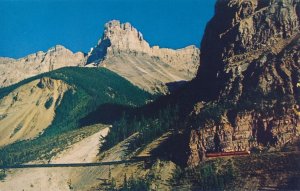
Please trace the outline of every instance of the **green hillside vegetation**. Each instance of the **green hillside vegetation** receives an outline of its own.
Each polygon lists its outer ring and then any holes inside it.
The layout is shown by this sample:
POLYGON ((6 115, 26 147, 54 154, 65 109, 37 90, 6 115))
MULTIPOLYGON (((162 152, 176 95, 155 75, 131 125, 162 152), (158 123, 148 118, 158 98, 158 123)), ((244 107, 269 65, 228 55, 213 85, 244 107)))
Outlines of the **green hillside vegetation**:
MULTIPOLYGON (((133 85, 128 81, 114 73, 104 68, 82 68, 73 67, 62 69, 50 74, 51 78, 63 80, 68 84, 75 87, 75 95, 71 90, 66 93, 61 104, 56 111, 56 117, 52 125, 47 129, 48 133, 52 133, 56 134, 57 130, 61 131, 63 129, 67 130, 77 128, 79 125, 79 120, 86 116, 86 115, 102 105, 106 104, 117 105, 122 105, 132 107, 140 106, 144 104, 153 97, 150 94, 133 85)), ((103 111, 103 116, 105 112, 103 111)), ((101 113, 99 113, 100 117, 101 113)))
POLYGON ((101 151, 105 151, 111 148, 120 142, 137 132, 139 132, 140 136, 131 147, 132 151, 138 148, 146 145, 157 138, 161 136, 166 132, 170 130, 176 130, 180 129, 183 125, 179 118, 179 111, 177 106, 172 106, 174 107, 169 106, 155 113, 151 116, 144 117, 143 113, 138 114, 136 111, 127 113, 122 116, 120 120, 114 123, 112 128, 108 135, 105 137, 105 141, 101 147, 101 151))
POLYGON ((196 82, 192 81, 189 83, 185 84, 182 88, 177 90, 176 92, 169 95, 158 97, 155 101, 138 108, 134 110, 125 110, 121 118, 113 123, 113 128, 105 138, 105 142, 101 147, 101 151, 105 151, 109 149, 118 143, 124 140, 133 134, 139 132, 141 136, 137 139, 135 144, 131 145, 133 150, 146 145, 152 141, 158 138, 165 133, 171 130, 177 131, 189 128, 189 119, 188 121, 189 114, 193 107, 197 99, 197 89, 193 88, 196 82))
MULTIPOLYGON (((42 135, 33 141, 21 141, 0 149, 0 159, 4 162, 10 164, 23 162, 27 162, 27 160, 18 160, 12 156, 19 155, 31 155, 31 152, 35 152, 34 148, 26 151, 18 151, 18 149, 37 146, 49 137, 53 137, 67 131, 74 130, 80 127, 79 121, 89 113, 95 110, 102 105, 118 105, 130 108, 133 108, 144 104, 155 97, 133 85, 128 81, 114 73, 104 68, 91 68, 67 67, 30 78, 12 86, 0 89, 0 99, 8 94, 15 89, 31 81, 45 77, 61 80, 73 87, 74 88, 66 92, 60 105, 56 109, 56 114, 53 122, 45 131, 42 135), (12 157, 5 157, 5 153, 9 153, 12 157), (13 161, 6 161, 8 158, 13 158, 13 161)), ((49 107, 50 104, 57 104, 50 101, 45 107, 49 107)), ((35 157, 27 157, 31 160, 35 157)), ((101 116, 101 112, 97 115, 101 116)))

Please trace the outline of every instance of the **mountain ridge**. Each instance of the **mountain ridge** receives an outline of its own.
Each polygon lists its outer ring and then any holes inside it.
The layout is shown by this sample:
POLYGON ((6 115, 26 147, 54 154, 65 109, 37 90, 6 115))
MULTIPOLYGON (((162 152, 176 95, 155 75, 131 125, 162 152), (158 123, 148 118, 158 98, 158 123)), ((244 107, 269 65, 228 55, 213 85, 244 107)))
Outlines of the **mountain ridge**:
POLYGON ((56 46, 49 48, 46 52, 40 51, 18 59, 7 58, 5 57, 0 57, 0 69, 1 73, 0 78, 0 87, 5 87, 16 83, 24 79, 43 73, 47 72, 64 67, 73 66, 83 66, 85 62, 85 57, 84 53, 78 52, 74 53, 68 49, 61 45, 56 45, 56 46))
POLYGON ((168 93, 177 86, 169 88, 167 83, 181 82, 188 81, 195 77, 199 62, 199 49, 192 45, 187 47, 175 50, 164 48, 157 46, 150 47, 148 42, 144 40, 142 34, 129 23, 119 23, 121 21, 113 20, 105 24, 103 34, 98 43, 88 54, 80 52, 74 53, 61 45, 57 45, 51 48, 47 52, 40 51, 19 59, 12 59, 4 57, 0 58, 0 69, 1 73, 0 80, 0 87, 4 87, 15 83, 32 76, 60 68, 69 66, 80 67, 105 67, 130 81, 130 82, 151 93, 168 93))

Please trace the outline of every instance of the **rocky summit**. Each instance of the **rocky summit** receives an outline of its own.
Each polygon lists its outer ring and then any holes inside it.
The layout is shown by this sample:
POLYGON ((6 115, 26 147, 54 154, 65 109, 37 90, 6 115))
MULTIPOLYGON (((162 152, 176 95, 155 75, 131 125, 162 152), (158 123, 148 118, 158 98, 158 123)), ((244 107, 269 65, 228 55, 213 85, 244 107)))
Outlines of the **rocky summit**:
POLYGON ((203 160, 208 152, 251 151, 258 149, 280 148, 288 142, 292 142, 299 135, 300 127, 299 111, 300 97, 300 89, 296 86, 300 79, 300 49, 299 45, 300 39, 300 0, 279 0, 275 1, 269 0, 262 1, 254 0, 220 0, 216 2, 215 15, 208 24, 201 46, 201 65, 197 75, 199 95, 199 100, 203 100, 207 103, 201 102, 195 105, 201 105, 195 113, 196 119, 203 118, 202 129, 192 131, 190 143, 191 151, 189 162, 192 166, 203 160), (205 117, 203 113, 213 112, 214 117, 205 117), (212 83, 204 83, 208 81, 212 83))
POLYGON ((145 41, 142 34, 129 23, 120 23, 120 21, 113 20, 105 24, 104 32, 96 47, 89 52, 87 60, 87 65, 93 65, 105 67, 117 73, 141 88, 153 93, 162 92, 166 93, 173 82, 178 82, 189 81, 195 77, 199 64, 199 49, 194 46, 189 46, 185 48, 176 50, 164 48, 161 48, 157 46, 150 47, 149 43, 145 41))
POLYGON ((85 56, 82 52, 74 53, 71 51, 60 45, 51 48, 46 52, 40 51, 38 52, 19 59, 4 58, 0 58, 0 87, 4 87, 18 82, 25 79, 42 73, 51 71, 60 68, 70 66, 83 66, 85 62, 85 56))

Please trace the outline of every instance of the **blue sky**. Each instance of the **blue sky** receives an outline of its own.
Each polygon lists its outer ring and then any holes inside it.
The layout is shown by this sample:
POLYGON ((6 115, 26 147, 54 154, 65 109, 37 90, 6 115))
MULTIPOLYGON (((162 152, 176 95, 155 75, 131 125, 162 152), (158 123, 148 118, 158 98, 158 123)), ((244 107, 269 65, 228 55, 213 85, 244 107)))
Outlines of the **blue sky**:
POLYGON ((116 19, 122 22, 129 22, 140 31, 142 32, 145 39, 152 45, 159 45, 160 47, 177 48, 181 48, 193 44, 199 47, 200 43, 206 24, 213 14, 215 0, 0 0, 0 56, 17 58, 22 57, 40 50, 44 51, 57 44, 61 44, 75 52, 78 51, 88 52, 91 47, 95 46, 102 34, 104 24, 110 20, 116 19))

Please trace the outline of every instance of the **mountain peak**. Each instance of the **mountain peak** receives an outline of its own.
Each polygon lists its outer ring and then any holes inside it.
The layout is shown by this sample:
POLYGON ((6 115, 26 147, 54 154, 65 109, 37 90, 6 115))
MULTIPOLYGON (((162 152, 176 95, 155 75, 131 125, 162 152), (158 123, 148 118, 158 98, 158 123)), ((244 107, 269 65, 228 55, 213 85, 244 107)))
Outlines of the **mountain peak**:
POLYGON ((102 66, 119 74, 140 87, 150 92, 167 92, 167 88, 165 84, 176 81, 186 81, 190 80, 195 76, 199 63, 199 59, 200 50, 194 46, 188 46, 188 47, 176 50, 165 48, 161 48, 157 46, 150 47, 148 42, 144 40, 142 33, 140 32, 129 23, 122 23, 117 20, 112 20, 105 24, 103 34, 97 45, 89 53, 87 59, 87 65, 93 66, 92 65, 102 66))
POLYGON ((150 49, 150 47, 148 43, 143 39, 143 35, 135 28, 129 23, 128 22, 124 23, 120 23, 122 22, 115 20, 113 20, 105 24, 105 28, 103 38, 103 40, 108 39, 110 40, 113 49, 121 50, 126 51, 131 50, 142 51, 146 51, 150 49))
POLYGON ((52 47, 47 50, 47 52, 56 52, 63 51, 67 51, 71 52, 71 51, 62 45, 56 45, 52 47))
POLYGON ((129 54, 145 53, 150 56, 159 57, 168 64, 174 64, 179 60, 176 58, 187 57, 182 55, 182 56, 177 54, 188 54, 192 52, 197 55, 199 55, 199 49, 193 45, 177 50, 165 48, 161 48, 157 46, 150 47, 149 42, 145 41, 141 32, 139 31, 128 22, 122 23, 117 20, 112 20, 104 25, 104 31, 102 36, 98 43, 88 54, 87 64, 92 64, 98 65, 106 59, 106 58, 124 53, 129 54))
POLYGON ((105 29, 117 29, 128 30, 128 31, 133 29, 133 27, 129 22, 123 23, 122 23, 118 20, 112 20, 108 22, 105 25, 105 29))
POLYGON ((107 54, 107 52, 121 52, 119 51, 126 52, 134 51, 141 52, 149 52, 150 48, 149 44, 143 39, 143 35, 135 28, 129 23, 122 23, 117 20, 112 20, 105 24, 102 38, 99 41, 96 47, 91 50, 87 63, 95 63, 97 64, 103 60, 107 54))

